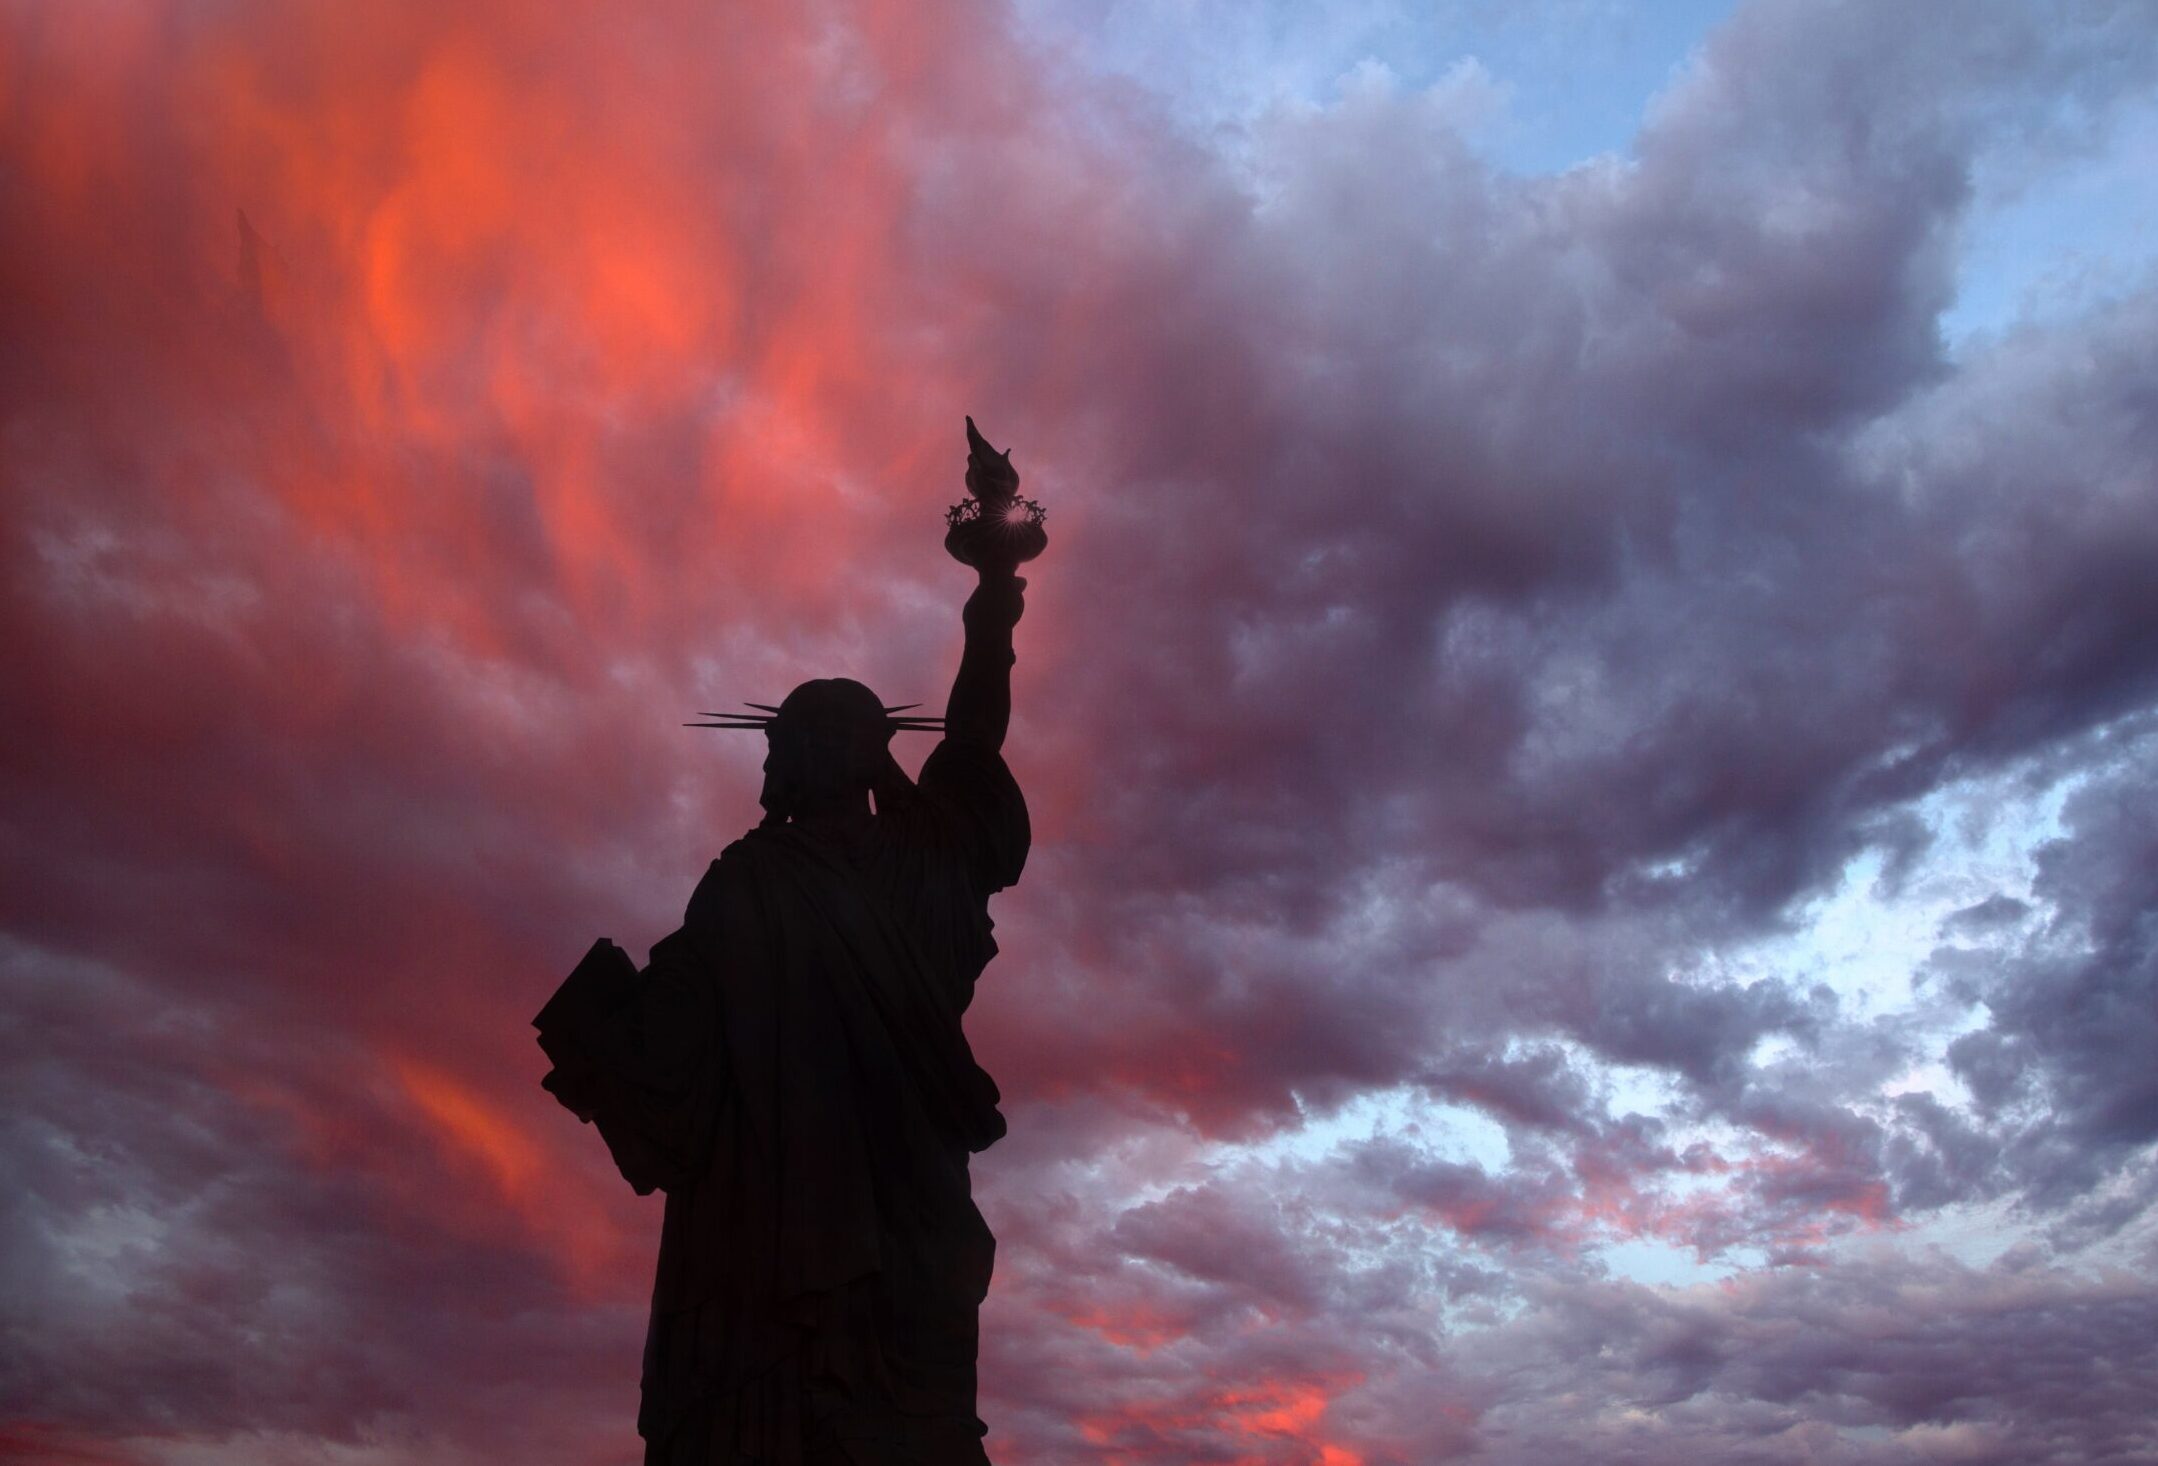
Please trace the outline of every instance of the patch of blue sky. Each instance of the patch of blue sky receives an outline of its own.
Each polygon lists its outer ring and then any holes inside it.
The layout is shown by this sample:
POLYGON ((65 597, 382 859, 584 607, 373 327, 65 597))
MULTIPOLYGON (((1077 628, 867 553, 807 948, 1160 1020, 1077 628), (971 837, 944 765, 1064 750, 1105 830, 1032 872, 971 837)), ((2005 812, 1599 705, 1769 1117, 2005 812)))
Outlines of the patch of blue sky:
MULTIPOLYGON (((1563 1037, 1538 1040, 1556 1048, 1564 1055, 1569 1068, 1588 1082, 1604 1113, 1617 1119, 1631 1114, 1663 1119, 1674 1111, 1683 1097, 1683 1083, 1672 1072, 1651 1066, 1611 1063, 1578 1042, 1563 1037)), ((1510 1044, 1505 1057, 1510 1061, 1529 1058, 1529 1045, 1510 1044)))
POLYGON ((1822 1243, 1822 1250, 1837 1260, 1869 1259, 1879 1261, 1926 1253, 1945 1255, 1971 1268, 1989 1267, 2032 1234, 2028 1220, 2009 1199, 1957 1204, 1905 1222, 1892 1231, 1859 1230, 1822 1243))
POLYGON ((2006 159, 1977 171, 1974 202, 1962 228, 1955 301, 1940 319, 1943 336, 1953 353, 1978 345, 2024 324, 2038 324, 2088 314, 2127 294, 2158 285, 2158 105, 2158 97, 2125 102, 2081 151, 2034 160, 2006 159))
MULTIPOLYGON (((2079 780, 2070 777, 2033 790, 2013 773, 1944 785, 1911 806, 1926 835, 1924 848, 1905 860, 1879 844, 1860 851, 1847 862, 1836 886, 1794 914, 1792 930, 1730 952, 1715 965, 1714 976, 1742 982, 1770 978, 1800 990, 1822 984, 1837 996, 1845 1020, 1866 1021, 1912 1012, 1925 998, 1918 988, 1928 961, 1947 939, 1981 945, 2013 937, 2022 925, 2011 921, 1998 931, 1952 932, 1950 919, 1995 897, 2030 903, 2038 849, 2063 834, 2062 807, 2079 780)), ((1757 1065, 1773 1062, 1791 1052, 1788 1041, 1766 1044, 1753 1055, 1757 1065)))
POLYGON ((1333 1157, 1343 1146, 1376 1140, 1405 1140, 1435 1159, 1477 1165, 1496 1175, 1509 1163, 1510 1151, 1503 1127, 1472 1107, 1436 1099, 1418 1086, 1398 1085, 1362 1093, 1328 1111, 1305 1110, 1302 1123, 1249 1143, 1225 1143, 1219 1150, 1220 1161, 1297 1162, 1319 1164, 1333 1157))
POLYGON ((1615 1277, 1647 1286, 1680 1288, 1721 1282, 1741 1272, 1763 1265, 1766 1255, 1759 1248, 1735 1247, 1704 1261, 1693 1250, 1653 1238, 1634 1238, 1605 1243, 1591 1250, 1593 1255, 1615 1277))

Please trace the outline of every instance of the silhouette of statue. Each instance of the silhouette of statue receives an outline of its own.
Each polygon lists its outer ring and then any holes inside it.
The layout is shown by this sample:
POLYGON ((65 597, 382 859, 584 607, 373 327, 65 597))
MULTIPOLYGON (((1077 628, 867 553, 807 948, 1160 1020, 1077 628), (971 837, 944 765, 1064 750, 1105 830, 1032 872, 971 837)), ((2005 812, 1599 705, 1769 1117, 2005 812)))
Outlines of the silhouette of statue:
POLYGON ((1003 1135, 996 1085, 975 1062, 960 1024, 978 974, 995 952, 986 900, 1018 879, 1031 840, 1024 800, 1000 754, 1009 719, 1013 635, 1026 587, 1014 570, 1044 545, 1039 507, 1016 497, 1017 474, 969 422, 968 501, 950 511, 947 548, 980 574, 963 612, 965 648, 942 720, 885 707, 863 684, 841 678, 805 682, 779 704, 699 726, 758 728, 768 736, 761 825, 724 849, 694 890, 682 928, 657 943, 642 974, 613 942, 599 941, 534 1021, 553 1068, 542 1084, 600 1135, 634 1189, 667 1193, 637 1419, 647 1463, 987 1464, 976 1406, 977 1313, 990 1279, 994 1241, 970 1198, 969 1157, 1003 1135), (888 751, 894 734, 942 724, 943 738, 911 781, 888 751))

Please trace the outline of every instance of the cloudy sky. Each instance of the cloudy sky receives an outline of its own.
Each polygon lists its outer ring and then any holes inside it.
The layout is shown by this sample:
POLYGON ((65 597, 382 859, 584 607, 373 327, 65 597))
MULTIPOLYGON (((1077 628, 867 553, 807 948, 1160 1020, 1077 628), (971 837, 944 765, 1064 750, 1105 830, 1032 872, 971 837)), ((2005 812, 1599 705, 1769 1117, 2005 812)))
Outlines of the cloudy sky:
POLYGON ((0 49, 0 1459, 140 1464, 627 1462, 658 1210, 539 1088, 529 1017, 596 934, 641 951, 672 928, 704 862, 754 820, 757 748, 681 719, 840 673, 901 702, 942 697, 966 581, 937 544, 973 412, 1051 513, 1021 643, 1012 757, 1038 838, 968 1027, 1006 1095, 1012 1135, 975 1164, 1000 1261, 985 1319, 982 1408, 1003 1465, 2158 1462, 2158 188, 2158 16, 2140 4, 824 0, 811 5, 10 1, 0 49))

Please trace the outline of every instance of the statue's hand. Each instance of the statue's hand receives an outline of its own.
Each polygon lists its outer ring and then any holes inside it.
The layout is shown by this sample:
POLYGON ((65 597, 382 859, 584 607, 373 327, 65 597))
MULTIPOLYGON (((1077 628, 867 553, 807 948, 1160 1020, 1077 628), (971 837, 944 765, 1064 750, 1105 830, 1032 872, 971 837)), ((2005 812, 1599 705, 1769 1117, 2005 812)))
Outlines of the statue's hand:
POLYGON ((970 596, 962 609, 963 624, 970 638, 987 633, 1009 633, 1023 614, 1026 579, 1015 575, 984 576, 970 596))
POLYGON ((1008 451, 1000 454, 980 435, 969 415, 966 424, 970 450, 965 482, 966 490, 984 504, 1008 500, 1016 494, 1020 478, 1011 464, 1008 451))

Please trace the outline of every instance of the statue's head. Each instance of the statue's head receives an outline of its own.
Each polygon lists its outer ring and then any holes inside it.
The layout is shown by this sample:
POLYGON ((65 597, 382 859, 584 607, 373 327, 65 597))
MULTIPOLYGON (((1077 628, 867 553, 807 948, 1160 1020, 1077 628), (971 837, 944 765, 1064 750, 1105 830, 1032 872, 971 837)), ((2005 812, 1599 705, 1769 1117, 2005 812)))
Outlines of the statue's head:
POLYGON ((768 743, 762 804, 769 813, 784 817, 808 810, 847 804, 880 784, 890 764, 889 743, 896 728, 877 696, 864 685, 845 677, 807 681, 789 693, 765 727, 768 743))

